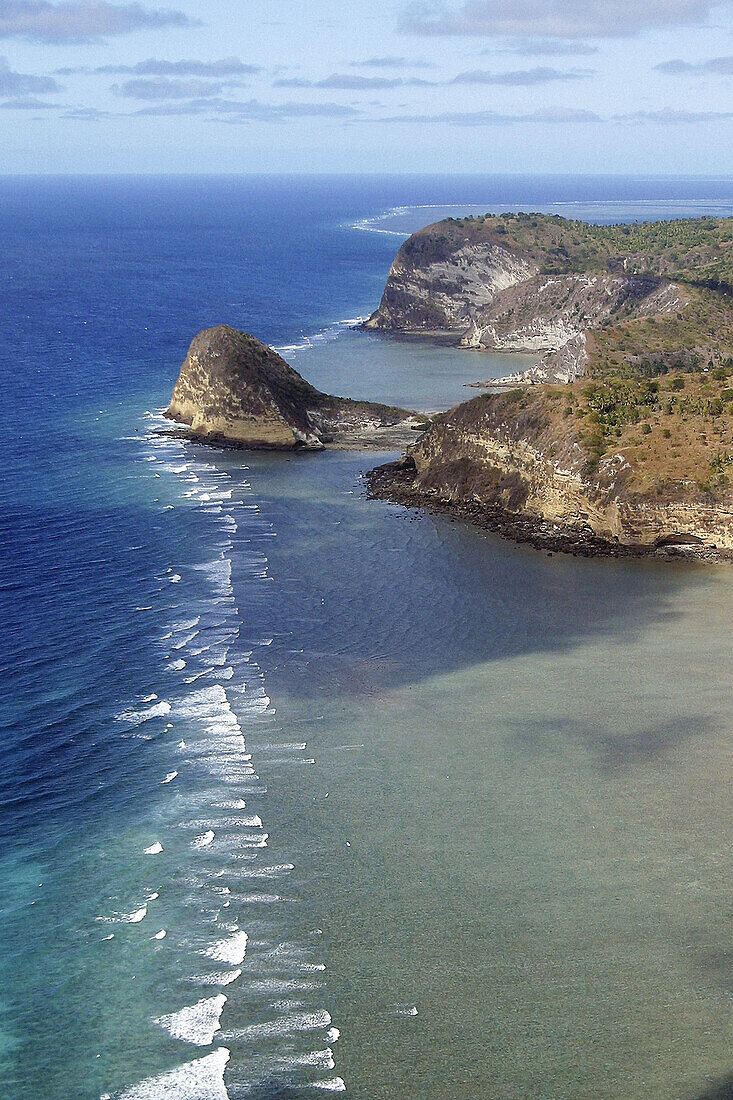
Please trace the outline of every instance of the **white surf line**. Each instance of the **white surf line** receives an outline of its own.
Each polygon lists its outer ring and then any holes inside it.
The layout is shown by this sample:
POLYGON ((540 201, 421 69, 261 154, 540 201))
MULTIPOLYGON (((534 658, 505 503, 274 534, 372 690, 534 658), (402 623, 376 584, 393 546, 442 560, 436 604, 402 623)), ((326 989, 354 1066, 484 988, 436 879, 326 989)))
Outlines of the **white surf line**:
POLYGON ((115 913, 108 915, 102 915, 95 918, 96 921, 110 924, 140 924, 147 915, 148 907, 148 901, 153 899, 149 898, 142 906, 130 913, 115 913))
POLYGON ((374 215, 360 219, 355 222, 344 223, 346 228, 356 230, 406 238, 412 234, 408 231, 392 230, 379 227, 379 223, 420 211, 427 210, 457 211, 474 209, 485 213, 490 211, 492 205, 503 210, 510 209, 511 204, 495 203, 491 204, 469 203, 433 203, 429 204, 416 204, 393 207, 374 215))
MULTIPOLYGON (((229 643, 240 636, 232 578, 232 538, 239 529, 235 508, 252 517, 253 532, 238 543, 238 576, 249 585, 271 583, 269 561, 260 541, 277 535, 254 501, 233 501, 232 481, 197 458, 191 460, 182 444, 179 451, 158 466, 177 477, 187 504, 210 516, 223 534, 214 557, 186 569, 171 566, 170 572, 185 578, 198 574, 221 611, 217 624, 207 622, 208 616, 180 617, 162 640, 168 651, 167 670, 182 681, 181 697, 173 702, 171 720, 187 725, 178 752, 215 781, 239 786, 238 793, 264 796, 239 719, 258 722, 274 712, 253 649, 245 655, 246 683, 236 690, 236 713, 224 684, 234 684, 237 669, 228 662, 229 643)), ((246 812, 244 798, 221 798, 210 801, 213 812, 180 824, 195 833, 188 842, 201 861, 213 907, 202 911, 220 935, 207 946, 197 948, 199 956, 226 967, 182 979, 200 985, 231 987, 241 978, 249 938, 247 931, 222 919, 232 901, 231 888, 213 883, 221 876, 233 883, 251 878, 278 879, 294 871, 293 863, 262 860, 269 839, 260 813, 246 812), (232 849, 239 851, 236 866, 231 863, 232 849)), ((157 1017, 155 1022, 183 1042, 209 1046, 219 1034, 227 995, 221 992, 157 1017)), ((309 961, 310 949, 298 949, 294 955, 283 954, 277 967, 282 976, 252 984, 267 1004, 276 993, 284 1010, 283 994, 312 997, 322 985, 323 964, 309 961)), ((296 1034, 309 1035, 312 1025, 328 1027, 328 1042, 339 1038, 328 1013, 323 1010, 289 1018, 296 1034)), ((322 1050, 294 1052, 293 1068, 314 1071, 336 1068, 330 1048, 326 1056, 322 1050)), ((287 742, 279 735, 268 752, 286 753, 290 761, 304 758, 305 742, 287 742)), ((250 893, 240 901, 255 916, 253 905, 270 905, 281 896, 250 893)), ((340 1077, 317 1081, 303 1080, 303 1085, 340 1092, 344 1086, 340 1077)), ((335 338, 345 326, 362 320, 355 317, 315 337, 316 343, 335 338)), ((272 636, 252 638, 253 647, 271 645, 272 636)), ((196 890, 188 903, 200 908, 203 896, 196 890)), ((282 1039, 294 1034, 286 1022, 282 1039)), ((177 771, 166 774, 164 784, 177 776, 177 771)), ((157 855, 157 843, 145 851, 157 855)), ((249 482, 241 489, 252 494, 249 482)), ((278 1034, 284 1022, 274 1023, 278 1034)), ((164 928, 153 939, 163 938, 164 928)))
POLYGON ((359 325, 366 320, 366 316, 358 316, 351 318, 346 318, 331 323, 321 330, 311 335, 303 334, 297 342, 285 345, 274 346, 273 350, 282 355, 286 355, 305 350, 331 342, 336 339, 344 332, 359 325))
MULTIPOLYGON (((151 1100, 163 1096, 178 1100, 228 1100, 223 1074, 230 1052, 222 1046, 206 1057, 185 1064, 170 1072, 149 1078, 117 1094, 123 1100, 151 1100)), ((181 1042, 210 1047, 220 1029, 220 1018, 227 996, 219 993, 155 1018, 155 1023, 181 1042)), ((117 715, 117 719, 133 726, 169 715, 176 706, 152 693, 117 715)), ((174 622, 161 641, 170 651, 192 649, 191 643, 199 634, 200 615, 192 619, 174 622)), ((224 597, 230 594, 231 563, 220 550, 220 556, 202 569, 217 595, 224 597)), ((148 904, 159 897, 154 891, 137 910, 98 918, 104 922, 138 924, 148 915, 148 904)), ((163 462, 163 467, 178 476, 186 474, 186 482, 199 481, 185 460, 178 465, 163 462)), ((158 450, 179 460, 184 458, 183 447, 170 441, 155 441, 158 450)), ((242 959, 244 952, 239 945, 241 937, 219 953, 225 961, 242 959)), ((208 829, 193 840, 196 847, 207 847, 213 843, 215 831, 208 829)), ((225 985, 240 975, 239 969, 208 975, 225 985)), ((166 672, 178 674, 186 667, 186 660, 178 658, 169 661, 166 672)), ((207 503, 230 497, 231 491, 223 493, 218 489, 202 495, 207 503)), ((156 856, 163 852, 163 846, 158 839, 144 847, 145 855, 156 856)), ((161 928, 148 940, 160 942, 167 936, 167 929, 161 928)), ((169 785, 178 775, 178 769, 167 772, 161 782, 169 785)), ((176 584, 182 579, 181 574, 170 568, 167 573, 176 584)), ((154 460, 164 455, 153 455, 154 460)), ((170 722, 166 730, 173 728, 170 722)))
POLYGON ((223 993, 219 995, 200 1000, 193 1005, 185 1007, 175 1012, 158 1017, 154 1021, 176 1038, 188 1043, 201 1046, 210 1046, 216 1033, 220 1030, 220 1017, 227 998, 223 993))
MULTIPOLYGON (((224 1047, 220 1047, 212 1053, 194 1061, 187 1062, 170 1072, 148 1078, 116 1095, 115 1100, 160 1100, 164 1097, 168 1100, 230 1100, 224 1081, 224 1071, 230 1056, 230 1051, 224 1047)), ((103 1093, 99 1100, 112 1100, 111 1094, 103 1093)))

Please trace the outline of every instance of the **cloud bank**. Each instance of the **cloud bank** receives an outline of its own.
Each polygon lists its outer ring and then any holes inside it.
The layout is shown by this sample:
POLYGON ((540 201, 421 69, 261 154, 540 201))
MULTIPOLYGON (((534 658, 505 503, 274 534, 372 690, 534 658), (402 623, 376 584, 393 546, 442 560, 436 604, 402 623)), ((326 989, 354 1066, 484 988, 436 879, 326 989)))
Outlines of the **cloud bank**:
POLYGON ((497 52, 507 52, 527 56, 552 56, 591 55, 599 52, 599 47, 582 41, 574 41, 567 39, 524 39, 520 38, 509 42, 499 49, 491 47, 481 52, 485 54, 491 54, 497 52))
POLYGON ((442 123, 459 126, 481 127, 490 126, 504 126, 520 123, 565 124, 586 123, 598 123, 604 120, 593 111, 571 108, 548 108, 525 113, 503 113, 490 110, 482 110, 471 112, 447 112, 435 115, 403 115, 380 119, 381 122, 402 123, 442 123))
POLYGON ((490 85, 520 87, 529 87, 559 81, 585 79, 593 74, 595 70, 585 69, 560 70, 550 67, 536 67, 531 69, 496 72, 488 70, 473 70, 463 72, 448 80, 427 80, 411 77, 368 77, 355 74, 333 74, 321 80, 312 80, 301 78, 281 78, 275 81, 273 86, 284 88, 316 88, 336 90, 365 91, 417 87, 444 87, 457 84, 474 85, 490 85))
POLYGON ((32 96, 12 98, 0 103, 0 109, 19 110, 60 110, 59 105, 40 100, 32 96))
POLYGON ((171 79, 167 77, 155 77, 134 79, 120 84, 113 85, 111 89, 114 94, 121 97, 145 100, 212 98, 221 94, 224 85, 219 82, 210 82, 196 79, 182 80, 171 79))
POLYGON ((160 10, 148 9, 137 3, 122 5, 113 4, 105 0, 68 0, 55 4, 42 0, 0 0, 0 38, 20 37, 33 41, 52 44, 73 44, 86 43, 112 35, 118 35, 146 28, 179 27, 195 25, 183 12, 174 10, 160 10))
POLYGON ((394 69, 415 68, 424 69, 436 67, 432 62, 417 60, 410 60, 405 57, 389 56, 383 57, 374 57, 359 61, 353 61, 349 63, 351 67, 360 68, 390 68, 394 69))
POLYGON ((679 59, 670 60, 656 65, 654 69, 669 75, 698 74, 707 74, 728 76, 733 74, 733 56, 730 55, 708 59, 704 61, 692 63, 679 59))
POLYGON ((356 117, 359 113, 355 108, 333 103, 318 104, 289 102, 282 104, 267 104, 254 99, 242 102, 233 100, 200 98, 183 103, 157 104, 135 111, 135 116, 178 116, 206 114, 230 122, 263 122, 267 123, 280 122, 306 117, 317 117, 337 119, 347 119, 356 117))
POLYGON ((468 71, 457 75, 450 83, 455 84, 477 84, 520 87, 528 87, 558 81, 586 79, 593 74, 593 70, 585 69, 579 69, 564 71, 548 67, 537 67, 529 70, 520 70, 498 73, 485 70, 468 71))
POLYGON ((130 65, 105 65, 92 68, 88 66, 57 69, 55 75, 98 74, 130 74, 144 76, 187 76, 218 77, 252 75, 263 71, 261 66, 244 63, 235 57, 211 61, 191 60, 170 61, 152 58, 130 65))
POLYGON ((446 7, 443 3, 418 1, 404 11, 401 20, 401 29, 415 34, 484 36, 493 35, 566 38, 627 36, 646 30, 682 25, 700 24, 706 22, 714 5, 712 0, 617 0, 468 0, 457 7, 446 7))
POLYGON ((593 111, 573 108, 547 108, 525 113, 504 113, 488 110, 469 112, 448 112, 430 115, 398 115, 380 119, 379 122, 419 124, 432 124, 439 123, 457 126, 473 127, 506 126, 529 123, 555 125, 623 123, 693 124, 726 121, 733 118, 733 111, 692 111, 670 108, 604 116, 593 111))
POLYGON ((26 96, 59 92, 60 88, 55 79, 50 77, 19 73, 11 70, 7 57, 0 57, 0 96, 26 96))
POLYGON ((333 74, 321 80, 315 81, 299 78, 287 78, 279 79, 274 82, 274 87, 293 88, 317 88, 359 91, 379 90, 400 87, 420 87, 429 86, 431 82, 416 78, 405 78, 369 77, 356 74, 333 74))

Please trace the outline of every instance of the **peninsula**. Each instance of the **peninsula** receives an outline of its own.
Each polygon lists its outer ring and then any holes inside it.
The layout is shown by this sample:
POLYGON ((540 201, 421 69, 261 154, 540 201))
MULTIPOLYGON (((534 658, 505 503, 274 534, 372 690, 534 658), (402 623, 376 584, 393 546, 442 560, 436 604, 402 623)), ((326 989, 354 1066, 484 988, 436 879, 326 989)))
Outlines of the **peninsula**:
POLYGON ((450 512, 536 545, 585 553, 641 553, 683 546, 708 559, 733 552, 733 219, 701 219, 602 227, 541 215, 506 215, 442 221, 411 236, 394 261, 380 307, 366 324, 371 328, 445 339, 467 348, 536 353, 536 365, 509 378, 483 383, 495 391, 500 380, 515 387, 485 394, 438 416, 400 462, 371 472, 371 495, 450 512))
POLYGON ((220 446, 260 449, 317 451, 325 447, 394 449, 404 445, 417 428, 425 425, 425 418, 394 406, 330 396, 314 388, 273 350, 250 335, 225 325, 201 331, 192 341, 175 386, 166 417, 186 427, 188 437, 220 446))

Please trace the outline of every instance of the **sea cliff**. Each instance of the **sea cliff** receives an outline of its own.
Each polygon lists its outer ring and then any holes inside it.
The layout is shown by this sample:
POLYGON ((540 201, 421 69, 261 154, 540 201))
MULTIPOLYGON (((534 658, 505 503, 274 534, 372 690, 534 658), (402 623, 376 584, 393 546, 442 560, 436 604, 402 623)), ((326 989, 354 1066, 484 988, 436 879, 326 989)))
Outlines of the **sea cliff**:
POLYGON ((380 305, 365 327, 420 336, 448 338, 465 348, 533 353, 536 365, 511 377, 512 381, 568 381, 612 366, 619 353, 633 364, 664 362, 669 367, 697 361, 715 366, 733 354, 733 324, 724 300, 733 286, 733 219, 706 218, 631 225, 597 226, 547 215, 507 214, 447 220, 422 229, 404 242, 392 265, 380 305))
POLYGON ((594 226, 543 215, 506 215, 444 221, 414 234, 398 251, 379 307, 366 324, 372 328, 422 335, 447 334, 461 347, 536 352, 536 365, 507 379, 485 382, 494 391, 440 415, 400 461, 380 468, 368 475, 371 495, 452 513, 534 545, 590 554, 692 553, 707 560, 733 555, 733 240, 733 219, 708 218, 632 225, 594 226), (521 383, 521 387, 496 393, 498 382, 521 383))
POLYGON ((403 409, 365 401, 356 401, 325 394, 310 385, 276 352, 252 336, 224 325, 201 331, 191 342, 165 415, 188 429, 188 436, 216 445, 249 449, 322 450, 326 446, 387 449, 404 445, 424 419, 403 409))
POLYGON ((599 453, 597 436, 590 441, 584 430, 584 394, 576 387, 543 387, 484 395, 440 415, 399 462, 380 467, 368 475, 370 495, 413 506, 446 512, 538 547, 584 554, 636 555, 660 552, 668 556, 684 554, 714 560, 733 556, 733 498, 725 470, 733 455, 708 467, 703 448, 694 465, 688 452, 682 462, 666 447, 665 415, 656 402, 646 409, 648 431, 628 428, 614 446, 599 453))

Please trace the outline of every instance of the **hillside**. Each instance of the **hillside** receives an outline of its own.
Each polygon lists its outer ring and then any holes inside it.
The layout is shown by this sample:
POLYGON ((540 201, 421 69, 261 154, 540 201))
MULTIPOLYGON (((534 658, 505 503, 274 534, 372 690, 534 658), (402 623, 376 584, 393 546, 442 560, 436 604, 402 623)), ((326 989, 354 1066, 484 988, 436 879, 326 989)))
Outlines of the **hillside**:
POLYGON ((322 393, 307 382, 277 352, 250 335, 224 325, 201 331, 192 341, 176 382, 166 417, 185 426, 190 437, 215 445, 255 449, 295 450, 321 450, 327 445, 349 448, 385 448, 402 446, 424 419, 405 410, 376 403, 352 400, 322 393))
POLYGON ((442 221, 419 231, 403 244, 392 266, 380 307, 366 323, 367 327, 425 336, 450 334, 457 344, 469 348, 537 353, 537 364, 528 374, 529 381, 567 381, 585 374, 595 376, 656 377, 672 369, 692 370, 733 362, 733 219, 702 218, 628 225, 596 226, 548 215, 504 214, 442 221))
POLYGON ((563 386, 538 386, 482 395, 437 417, 400 462, 372 471, 369 488, 374 496, 448 512, 534 545, 583 553, 637 553, 682 546, 716 559, 733 551, 733 390, 701 377, 675 373, 661 381, 582 381, 563 386))
POLYGON ((371 327, 424 335, 447 332, 464 347, 537 352, 537 365, 513 378, 523 387, 488 393, 436 418, 401 462, 371 472, 371 494, 452 512, 521 540, 582 553, 637 553, 682 546, 713 558, 733 552, 733 219, 700 219, 626 226, 594 226, 544 215, 506 215, 444 221, 420 231, 407 241, 395 259, 379 310, 368 323, 371 327))

